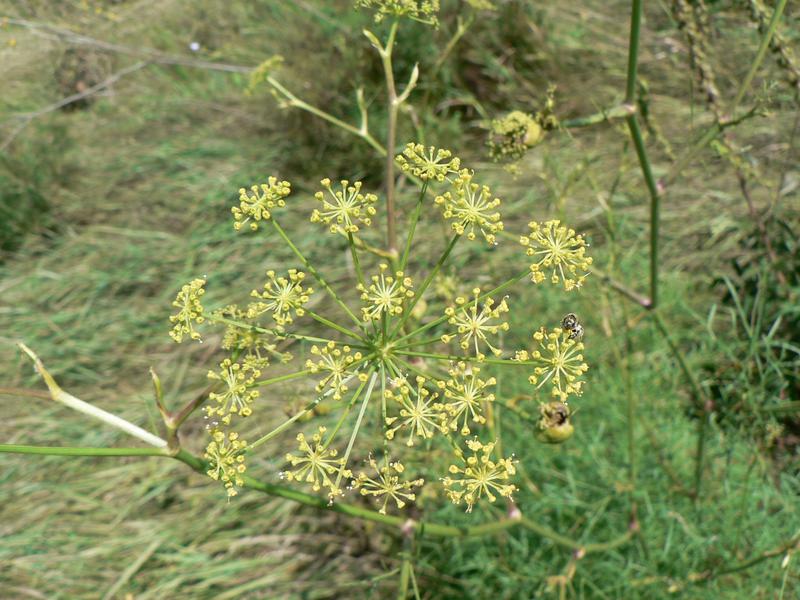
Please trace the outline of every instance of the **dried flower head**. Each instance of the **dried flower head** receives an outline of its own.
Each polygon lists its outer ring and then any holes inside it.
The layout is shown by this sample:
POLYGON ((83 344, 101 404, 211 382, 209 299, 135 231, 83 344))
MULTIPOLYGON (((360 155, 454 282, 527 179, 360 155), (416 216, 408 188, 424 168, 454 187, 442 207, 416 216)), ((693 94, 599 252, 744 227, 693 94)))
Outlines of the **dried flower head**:
MULTIPOLYGON (((472 303, 463 297, 456 297, 456 306, 445 309, 445 314, 448 318, 448 323, 456 325, 461 348, 467 350, 472 347, 478 360, 482 360, 486 357, 480 350, 480 345, 485 344, 495 356, 499 356, 503 351, 492 345, 487 335, 496 335, 501 331, 506 331, 510 328, 507 322, 497 322, 501 315, 509 311, 505 297, 496 307, 493 298, 486 298, 481 306, 479 302, 480 288, 473 288, 474 297, 472 303)), ((442 335, 442 342, 447 343, 453 339, 454 335, 442 335)))
POLYGON ((520 111, 512 111, 504 117, 492 121, 488 142, 490 156, 496 161, 507 159, 514 161, 521 159, 528 150, 538 144, 543 139, 543 132, 540 125, 533 116, 520 111))
POLYGON ((435 202, 442 207, 444 217, 451 220, 453 230, 460 235, 466 233, 467 238, 473 241, 476 237, 476 229, 481 233, 486 241, 490 244, 496 244, 496 233, 504 229, 500 214, 496 209, 501 203, 500 199, 492 197, 490 187, 473 183, 473 175, 470 171, 463 169, 453 183, 453 190, 435 198, 435 202))
POLYGON ((395 434, 399 429, 408 428, 407 446, 413 446, 415 437, 426 439, 432 438, 437 431, 444 432, 444 427, 443 423, 446 416, 443 405, 437 401, 439 394, 431 392, 424 387, 426 383, 425 378, 419 376, 415 379, 416 387, 412 388, 406 380, 402 381, 396 393, 386 390, 386 399, 394 399, 400 406, 399 417, 386 417, 386 424, 390 427, 385 434, 389 440, 394 439, 395 434))
POLYGON ((252 365, 244 366, 238 363, 234 363, 229 359, 224 359, 219 366, 219 372, 209 371, 207 377, 212 380, 220 382, 223 386, 221 390, 209 393, 209 399, 216 404, 204 407, 206 414, 209 418, 220 417, 223 424, 229 424, 232 415, 246 417, 252 414, 251 404, 259 395, 259 390, 252 389, 256 380, 261 374, 260 370, 253 369, 252 365))
POLYGON ((552 395, 565 402, 570 394, 581 395, 583 382, 580 378, 589 369, 581 353, 584 348, 584 343, 568 337, 568 333, 560 328, 555 328, 549 334, 543 326, 533 334, 533 338, 539 347, 531 352, 521 351, 516 353, 515 360, 530 361, 540 364, 534 368, 534 373, 529 378, 530 383, 539 388, 549 382, 552 386, 552 395))
POLYGON ((483 402, 493 402, 495 398, 493 393, 488 392, 487 388, 496 384, 496 380, 493 376, 486 380, 482 380, 478 376, 480 369, 461 362, 449 369, 450 379, 443 381, 439 381, 438 385, 447 401, 444 406, 447 413, 446 426, 453 431, 459 430, 462 435, 470 435, 469 422, 483 424, 487 421, 483 414, 483 402))
POLYGON ((273 318, 278 325, 282 326, 293 322, 293 314, 298 317, 306 314, 303 307, 308 301, 313 291, 312 287, 304 288, 302 284, 305 278, 305 273, 293 269, 289 269, 286 277, 276 277, 276 273, 271 270, 266 273, 267 278, 263 291, 253 290, 250 295, 263 301, 249 303, 247 314, 248 318, 255 318, 267 312, 271 312, 273 318))
POLYGON ((385 274, 388 268, 388 264, 379 264, 380 273, 371 277, 372 283, 367 287, 361 284, 356 287, 361 293, 361 298, 367 305, 361 309, 364 321, 379 320, 384 315, 400 315, 403 311, 403 301, 414 296, 412 289, 412 280, 404 275, 402 271, 395 272, 394 276, 385 274))
MULTIPOLYGON (((321 393, 326 387, 333 391, 333 399, 338 400, 348 391, 347 381, 357 374, 355 370, 362 358, 360 351, 352 354, 349 346, 338 347, 332 341, 321 347, 313 345, 310 352, 320 358, 315 362, 309 358, 306 363, 306 367, 312 374, 321 373, 325 375, 316 386, 317 393, 321 393)), ((367 374, 361 373, 357 375, 361 381, 366 380, 367 374)))
POLYGON ((496 502, 496 495, 509 498, 517 489, 514 484, 505 483, 516 473, 512 458, 500 458, 493 462, 491 456, 496 443, 483 444, 475 438, 466 442, 472 455, 466 456, 460 449, 456 452, 463 464, 449 466, 449 473, 455 477, 447 477, 442 480, 448 496, 454 504, 460 504, 463 500, 467 505, 466 512, 471 512, 474 505, 482 496, 486 496, 489 502, 496 502))
POLYGON ((531 231, 529 235, 520 237, 520 243, 527 248, 526 255, 534 257, 534 261, 530 266, 532 282, 537 283, 543 282, 549 273, 550 283, 557 284, 562 281, 565 290, 569 291, 581 287, 588 273, 593 258, 586 256, 586 243, 582 235, 577 235, 574 230, 560 224, 559 220, 551 220, 543 223, 533 221, 528 224, 531 231))
POLYGON ((359 490, 361 495, 375 497, 380 504, 379 513, 386 514, 387 504, 393 500, 398 509, 402 509, 408 500, 413 502, 416 498, 414 487, 421 487, 424 483, 423 479, 410 480, 402 481, 401 477, 405 469, 401 462, 390 462, 387 458, 382 466, 378 466, 374 458, 370 455, 369 464, 378 477, 373 478, 361 471, 352 483, 352 487, 359 490))
POLYGON ((408 143, 402 153, 395 158, 402 170, 424 181, 435 181, 442 182, 446 180, 450 174, 458 174, 460 167, 460 159, 452 156, 451 151, 444 149, 437 149, 431 145, 427 150, 422 144, 408 143))
POLYGON ((223 482, 229 497, 237 495, 238 489, 244 485, 242 475, 246 470, 244 451, 247 446, 247 442, 239 439, 238 433, 230 431, 227 435, 220 430, 216 429, 211 431, 212 440, 207 446, 203 457, 210 463, 207 473, 212 479, 223 482))
POLYGON ((271 212, 274 208, 286 206, 284 198, 291 193, 291 184, 287 181, 280 181, 272 175, 265 184, 253 185, 250 189, 250 193, 244 188, 240 188, 239 206, 231 209, 235 220, 234 227, 238 232, 246 223, 250 222, 250 229, 254 231, 258 229, 260 221, 271 219, 271 212))
POLYGON ((553 401, 539 405, 540 417, 538 423, 538 430, 536 434, 537 439, 545 443, 554 444, 559 444, 570 438, 573 434, 574 428, 570 420, 571 413, 569 407, 561 401, 553 401))
POLYGON ((406 17, 427 24, 434 25, 438 25, 439 0, 356 0, 356 6, 361 7, 370 8, 376 10, 375 17, 376 22, 380 22, 386 17, 406 17))
POLYGON ((200 299, 205 292, 204 287, 206 279, 195 279, 189 283, 184 284, 171 305, 180 309, 178 313, 169 317, 170 322, 175 324, 169 334, 178 343, 182 342, 183 336, 188 334, 191 339, 199 340, 201 336, 194 328, 194 324, 202 324, 205 319, 203 314, 204 310, 200 299))
POLYGON ((311 222, 321 222, 329 225, 331 233, 354 233, 359 230, 358 223, 368 226, 371 225, 371 217, 376 214, 375 204, 378 197, 374 194, 361 194, 362 182, 357 181, 352 184, 347 180, 341 180, 341 190, 334 190, 331 185, 331 180, 327 178, 319 182, 328 191, 327 196, 323 191, 319 191, 315 194, 315 198, 322 203, 322 209, 315 209, 311 216, 311 222))
POLYGON ((351 477, 352 473, 344 467, 344 458, 337 458, 338 454, 336 449, 330 448, 322 441, 326 431, 326 427, 319 427, 317 432, 312 436, 310 444, 302 432, 297 435, 299 455, 288 453, 285 458, 292 465, 292 470, 288 470, 281 473, 281 477, 291 481, 304 482, 310 484, 314 491, 319 491, 323 488, 328 488, 328 494, 330 498, 343 494, 342 490, 338 488, 332 475, 342 472, 342 477, 351 477))

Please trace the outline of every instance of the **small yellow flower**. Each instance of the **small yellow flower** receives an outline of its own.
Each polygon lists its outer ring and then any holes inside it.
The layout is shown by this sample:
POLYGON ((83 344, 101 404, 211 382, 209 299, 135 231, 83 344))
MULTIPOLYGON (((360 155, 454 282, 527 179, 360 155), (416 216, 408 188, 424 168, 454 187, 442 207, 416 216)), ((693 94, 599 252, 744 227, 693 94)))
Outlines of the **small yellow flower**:
POLYGON ((419 22, 436 26, 438 22, 437 14, 439 10, 439 0, 356 0, 356 6, 360 7, 371 8, 376 10, 375 18, 376 22, 381 22, 386 16, 395 17, 406 17, 419 22))
POLYGON ((282 472, 281 477, 288 480, 309 483, 315 492, 327 487, 330 500, 344 493, 337 487, 332 475, 342 472, 342 477, 351 477, 352 473, 344 467, 344 458, 337 458, 338 454, 337 450, 326 446, 322 441, 327 428, 321 426, 311 439, 310 444, 303 433, 297 435, 299 455, 287 454, 285 458, 291 465, 293 469, 282 472))
POLYGON ((442 480, 447 494, 451 501, 455 504, 459 504, 463 501, 467 506, 466 512, 471 512, 475 503, 484 495, 493 504, 498 496, 510 498, 517 489, 515 485, 506 482, 516 473, 512 458, 500 458, 493 462, 491 456, 496 443, 483 444, 475 438, 466 442, 472 454, 465 457, 463 452, 459 449, 456 454, 463 464, 449 466, 449 473, 455 477, 447 477, 442 480))
POLYGON ((380 264, 380 274, 371 277, 372 283, 367 287, 361 284, 356 287, 361 293, 361 299, 368 305, 361 308, 364 321, 375 320, 380 320, 383 315, 400 315, 403 311, 403 304, 405 300, 413 297, 412 280, 404 275, 402 271, 395 272, 394 276, 385 274, 388 268, 388 264, 380 264))
POLYGON ((348 180, 341 180, 341 190, 334 191, 328 178, 321 180, 321 184, 328 192, 327 196, 323 191, 316 192, 315 198, 322 203, 322 210, 316 209, 311 214, 311 222, 321 222, 329 225, 331 233, 354 233, 359 230, 358 223, 368 226, 371 225, 371 219, 376 213, 375 204, 378 197, 374 194, 361 194, 362 182, 356 181, 351 186, 348 180))
POLYGON ((386 514, 387 505, 390 501, 394 501, 398 509, 402 509, 408 500, 413 502, 416 498, 414 487, 421 487, 424 483, 424 479, 402 481, 401 476, 405 470, 403 465, 399 462, 389 462, 388 458, 380 468, 371 455, 368 462, 377 475, 377 478, 372 478, 362 471, 352 482, 352 487, 359 490, 362 496, 373 496, 381 502, 380 514, 386 514))
POLYGON ((204 407, 204 409, 208 418, 220 417, 223 424, 230 424, 231 415, 238 415, 242 417, 246 417, 252 414, 251 404, 259 395, 259 391, 252 389, 256 379, 261 375, 261 371, 253 369, 250 365, 245 366, 233 362, 229 359, 224 359, 220 364, 220 372, 208 371, 208 378, 222 383, 225 387, 219 392, 211 392, 208 398, 217 404, 204 407))
POLYGON ((189 335, 190 339, 199 340, 201 336, 194 328, 194 324, 202 324, 205 319, 203 315, 204 309, 200 300, 205 291, 203 287, 206 283, 205 279, 195 279, 182 287, 172 305, 180 309, 178 313, 169 317, 170 321, 174 325, 169 334, 176 342, 180 343, 185 335, 189 335))
POLYGON ((393 439, 397 431, 402 428, 408 428, 407 446, 413 446, 415 437, 426 439, 432 438, 436 432, 445 432, 443 422, 446 416, 443 405, 437 401, 439 393, 432 393, 424 387, 426 380, 418 376, 416 380, 416 389, 410 387, 407 381, 402 381, 396 394, 388 390, 385 392, 386 398, 395 400, 400 406, 399 417, 386 417, 386 424, 391 427, 385 432, 388 439, 393 439))
POLYGON ((402 153, 395 158, 402 170, 424 181, 435 181, 442 182, 448 179, 448 175, 459 173, 460 165, 460 159, 452 156, 451 151, 444 149, 437 149, 431 146, 427 150, 422 144, 408 143, 402 153))
POLYGON ((583 343, 569 337, 567 332, 559 328, 555 328, 549 334, 543 326, 533 334, 534 341, 538 344, 538 348, 529 353, 525 351, 516 352, 515 360, 527 361, 531 360, 540 364, 534 368, 534 373, 529 378, 530 383, 538 388, 550 382, 552 386, 552 395, 565 402, 570 394, 581 395, 584 382, 580 378, 589 369, 582 354, 584 347, 583 343))
POLYGON ((211 431, 212 440, 205 449, 204 457, 209 463, 208 475, 213 479, 223 482, 229 497, 237 495, 238 489, 244 485, 242 475, 246 470, 244 451, 247 446, 247 442, 239 439, 238 432, 229 432, 227 436, 219 428, 211 431))
POLYGON ((264 184, 251 186, 249 194, 245 188, 240 188, 239 206, 231 209, 235 219, 234 228, 238 231, 249 221, 250 229, 254 231, 258 229, 260 221, 271 219, 271 211, 276 208, 285 206, 284 198, 291 193, 291 184, 287 181, 280 181, 275 177, 269 177, 268 182, 264 184))
POLYGON ((366 379, 366 374, 356 372, 362 357, 360 351, 352 354, 349 345, 338 348, 334 342, 328 342, 324 347, 312 346, 311 353, 320 358, 315 362, 309 358, 306 363, 306 368, 313 373, 323 373, 324 377, 316 386, 317 393, 321 393, 326 387, 333 391, 333 399, 338 400, 348 391, 347 381, 357 375, 362 382, 366 379))
POLYGON ((530 266, 531 278, 534 283, 540 283, 548 277, 553 284, 563 283, 564 289, 568 291, 581 287, 588 273, 593 258, 586 256, 587 245, 582 235, 576 235, 575 231, 564 226, 557 219, 541 223, 533 221, 529 223, 530 235, 520 237, 520 243, 527 248, 525 253, 535 259, 530 266))
POLYGON ((250 295, 263 301, 249 303, 247 314, 248 318, 256 318, 266 312, 272 312, 272 317, 280 327, 293 322, 293 314, 299 317, 305 314, 303 306, 309 301, 310 296, 313 292, 312 288, 304 288, 302 284, 305 278, 305 274, 295 269, 289 269, 286 277, 276 277, 276 273, 271 270, 266 272, 267 278, 263 291, 253 290, 250 295))
POLYGON ((496 233, 504 229, 500 214, 496 209, 501 203, 500 199, 492 197, 490 187, 472 182, 473 174, 464 168, 454 182, 453 189, 435 198, 435 202, 443 208, 443 218, 452 220, 452 228, 458 234, 466 234, 467 238, 473 241, 476 237, 476 228, 489 244, 496 245, 496 233))
POLYGON ((496 384, 496 380, 493 376, 486 380, 482 380, 478 376, 480 369, 461 362, 449 370, 450 378, 445 381, 439 381, 438 385, 447 401, 444 406, 447 413, 446 425, 453 431, 457 431, 461 422, 460 433, 465 436, 470 434, 469 422, 480 424, 486 423, 486 419, 483 415, 483 402, 493 402, 495 398, 493 393, 488 393, 487 388, 496 384))
MULTIPOLYGON (((482 360, 486 357, 480 350, 480 344, 485 344, 495 356, 499 356, 503 351, 492 345, 487 335, 496 335, 501 331, 508 331, 509 327, 507 322, 494 322, 501 318, 501 315, 509 310, 505 297, 496 307, 493 298, 485 298, 482 307, 479 303, 480 288, 473 288, 474 299, 469 304, 464 297, 456 297, 456 307, 449 307, 444 311, 450 325, 456 325, 462 349, 467 350, 472 347, 478 360, 482 360)), ((442 342, 447 343, 453 339, 453 335, 442 335, 442 342)))

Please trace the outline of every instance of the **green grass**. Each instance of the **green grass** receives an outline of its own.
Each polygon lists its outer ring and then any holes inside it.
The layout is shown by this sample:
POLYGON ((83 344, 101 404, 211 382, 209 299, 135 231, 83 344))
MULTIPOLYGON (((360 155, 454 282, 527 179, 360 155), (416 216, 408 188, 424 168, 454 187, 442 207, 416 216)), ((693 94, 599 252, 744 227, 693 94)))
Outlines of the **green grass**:
MULTIPOLYGON (((300 197, 286 224, 304 250, 324 260, 331 283, 350 289, 344 246, 307 225, 311 191, 320 177, 369 177, 379 166, 367 147, 305 114, 281 111, 265 90, 247 98, 245 75, 152 64, 120 80, 83 110, 53 112, 36 119, 15 138, 0 161, 0 240, 0 387, 43 388, 16 344, 20 339, 33 348, 68 392, 157 431, 148 367, 158 370, 171 408, 193 397, 206 386, 205 372, 219 361, 218 339, 177 347, 167 337, 170 302, 183 282, 209 274, 209 305, 243 299, 264 273, 294 260, 273 236, 236 236, 228 212, 239 188, 274 172, 293 181, 300 197)), ((703 582, 696 574, 723 571, 782 545, 800 530, 796 458, 776 462, 750 436, 709 423, 701 495, 696 502, 680 491, 694 489, 697 421, 682 374, 650 318, 595 278, 568 301, 544 287, 513 294, 509 346, 526 344, 530 322, 554 324, 567 312, 578 312, 586 326, 589 383, 577 406, 575 437, 560 448, 537 444, 524 421, 500 407, 503 447, 520 458, 517 503, 526 515, 581 542, 607 541, 626 531, 635 501, 642 533, 622 548, 581 558, 521 528, 476 540, 417 539, 412 551, 423 598, 559 597, 547 579, 574 570, 566 598, 756 598, 793 597, 800 585, 795 557, 782 570, 781 555, 703 582), (626 372, 636 405, 634 439, 637 480, 630 486, 626 372)), ((169 460, 31 457, 0 454, 0 596, 17 598, 188 597, 336 598, 396 596, 404 542, 392 531, 248 491, 228 503, 219 485, 169 460)), ((491 173, 509 231, 520 232, 528 220, 559 216, 588 234, 597 266, 644 292, 647 282, 646 191, 625 131, 614 124, 549 137, 527 157, 516 180, 485 159, 481 115, 537 106, 549 82, 559 84, 557 113, 568 119, 620 102, 624 85, 628 2, 586 2, 570 6, 510 2, 478 22, 424 94, 429 104, 420 116, 428 142, 450 146, 480 173, 491 173), (606 207, 612 206, 613 236, 606 207)), ((96 2, 85 12, 78 3, 21 3, 4 1, 0 14, 62 26, 105 40, 188 56, 190 41, 201 42, 200 59, 251 66, 278 52, 287 58, 281 81, 332 112, 355 120, 355 88, 365 86, 377 132, 382 124, 380 71, 359 31, 371 21, 342 2, 96 2)), ((737 254, 747 211, 729 163, 706 150, 682 172, 663 203, 662 316, 696 372, 720 346, 706 343, 705 316, 720 296, 710 282, 737 254)), ((650 109, 676 155, 690 146, 709 122, 672 21, 660 6, 648 6, 641 70, 650 87, 650 109)), ((0 142, 11 131, 13 114, 39 109, 65 95, 52 73, 67 46, 9 25, 0 31, 0 78, 8 82, 0 99, 0 142)), ((46 400, 1 396, 0 443, 124 447, 126 437, 46 400)), ((756 204, 764 207, 784 174, 797 175, 791 131, 796 107, 783 86, 774 89, 770 117, 747 121, 735 134, 767 185, 753 187, 756 204)), ((715 6, 719 87, 731 98, 755 54, 757 37, 740 10, 715 6)), ((453 258, 458 270, 485 285, 503 279, 517 250, 512 239, 493 252, 461 245, 453 258)), ((406 73, 417 59, 430 68, 449 31, 410 27, 401 39, 399 69, 406 73)), ((427 519, 464 525, 497 518, 503 506, 465 514, 434 492, 419 499, 427 519)), ((264 420, 243 433, 256 435, 309 395, 309 386, 289 385, 264 400, 264 420)), ((249 472, 274 482, 294 435, 290 432, 266 445, 249 472)), ((420 224, 421 255, 411 267, 424 271, 447 229, 436 219, 420 224)), ((182 430, 185 446, 198 453, 206 442, 202 417, 195 416, 182 430)), ((497 396, 508 400, 531 390, 524 378, 504 377, 497 396)), ((648 139, 658 177, 669 171, 668 155, 652 136, 648 139)), ((102 78, 138 59, 115 53, 109 63, 97 59, 102 78)), ((437 464, 439 455, 421 450, 416 464, 437 464)), ((759 76, 780 78, 768 62, 759 76)), ((715 344, 739 344, 720 332, 715 344)), ((790 187, 781 202, 797 202, 790 187)), ((408 125, 399 140, 415 135, 408 125)))

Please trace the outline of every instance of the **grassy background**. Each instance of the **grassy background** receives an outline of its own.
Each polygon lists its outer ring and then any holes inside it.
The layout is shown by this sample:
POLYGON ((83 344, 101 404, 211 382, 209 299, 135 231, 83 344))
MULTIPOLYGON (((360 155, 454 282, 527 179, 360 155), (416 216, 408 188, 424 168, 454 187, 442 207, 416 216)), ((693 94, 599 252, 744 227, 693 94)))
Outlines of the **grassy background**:
MULTIPOLYGON (((161 373, 170 406, 177 406, 206 386, 205 371, 220 359, 214 344, 174 346, 166 335, 170 301, 182 283, 203 273, 211 276, 210 304, 244 296, 265 269, 283 265, 288 251, 269 236, 234 236, 228 211, 238 188, 276 172, 307 193, 321 177, 363 177, 374 187, 380 185, 380 166, 366 146, 304 113, 282 110, 266 91, 245 95, 246 74, 155 63, 131 72, 84 106, 37 116, 11 140, 23 113, 35 111, 138 62, 139 56, 63 41, 63 28, 130 48, 155 48, 168 54, 251 67, 275 53, 286 57, 278 77, 305 99, 355 121, 355 89, 364 86, 375 132, 383 123, 380 67, 359 31, 370 23, 369 15, 352 11, 348 1, 177 2, 25 2, 0 0, 0 13, 18 20, 0 28, 0 142, 10 140, 0 158, 0 386, 42 388, 15 345, 21 339, 38 352, 65 390, 145 426, 157 428, 147 367, 161 373)), ((534 444, 524 422, 503 418, 504 446, 521 458, 518 504, 526 514, 580 541, 608 540, 627 529, 631 495, 637 504, 643 534, 621 549, 580 559, 566 596, 582 598, 753 598, 794 597, 800 586, 795 558, 782 570, 780 556, 708 581, 693 582, 690 574, 730 567, 779 546, 799 531, 797 463, 791 448, 775 452, 745 410, 733 428, 710 423, 702 493, 696 504, 679 491, 693 486, 696 429, 686 385, 666 343, 646 317, 596 279, 570 300, 541 288, 511 297, 514 320, 507 346, 523 345, 529 323, 555 323, 565 312, 576 311, 586 324, 590 379, 576 418, 576 436, 557 449, 534 444), (626 391, 628 383, 637 402, 635 440, 638 477, 632 491, 628 470, 626 391)), ((0 596, 12 598, 394 597, 402 543, 384 530, 249 492, 229 504, 212 482, 168 461, 0 456, 0 596)), ((434 79, 425 81, 450 33, 460 2, 446 2, 441 32, 410 24, 401 31, 397 61, 400 80, 420 60, 423 83, 416 94, 416 121, 427 142, 452 148, 495 185, 509 231, 521 231, 528 219, 561 216, 589 234, 597 266, 644 290, 647 268, 647 197, 627 134, 617 123, 551 136, 525 158, 514 180, 485 158, 483 119, 516 107, 532 111, 542 102, 548 83, 558 84, 557 114, 564 119, 588 114, 622 100, 629 3, 586 0, 579 3, 499 2, 499 11, 481 14, 434 79)), ((748 210, 729 162, 707 149, 682 172, 663 203, 663 315, 693 368, 721 364, 741 350, 723 311, 710 326, 707 316, 723 295, 714 278, 731 273, 749 230, 748 210)), ((556 594, 547 581, 570 567, 570 553, 529 532, 517 531, 474 541, 419 540, 414 565, 425 598, 525 598, 556 594)), ((712 121, 695 82, 683 37, 666 6, 648 2, 640 73, 649 86, 649 112, 670 146, 647 139, 659 177, 712 121)), ((769 57, 756 82, 774 82, 767 103, 770 114, 739 126, 735 138, 759 176, 750 193, 757 208, 780 198, 786 222, 796 226, 798 167, 794 139, 796 102, 769 57)), ((0 440, 6 443, 89 446, 127 445, 124 436, 41 399, 1 396, 0 440)), ((759 35, 736 3, 711 3, 716 80, 724 98, 732 98, 754 55, 759 35)), ((489 282, 485 260, 510 272, 514 248, 485 253, 462 246, 454 259, 460 271, 489 282)), ((333 256, 343 249, 305 225, 308 201, 287 226, 315 256, 333 256)), ((479 511, 469 517, 434 496, 421 499, 432 520, 464 524, 494 517, 479 511)), ((286 434, 250 470, 273 479, 293 434, 286 434)), ((416 266, 423 267, 439 247, 441 224, 425 221, 416 266)), ((288 386, 281 397, 264 399, 276 420, 310 390, 288 386)), ((196 452, 205 444, 201 417, 187 423, 183 441, 196 452)), ((325 267, 335 284, 351 281, 344 259, 325 267)), ((505 377, 500 392, 508 398, 525 392, 526 382, 505 377)), ((783 34, 796 47, 797 16, 789 13, 783 34)), ((400 141, 419 136, 406 118, 400 141)))

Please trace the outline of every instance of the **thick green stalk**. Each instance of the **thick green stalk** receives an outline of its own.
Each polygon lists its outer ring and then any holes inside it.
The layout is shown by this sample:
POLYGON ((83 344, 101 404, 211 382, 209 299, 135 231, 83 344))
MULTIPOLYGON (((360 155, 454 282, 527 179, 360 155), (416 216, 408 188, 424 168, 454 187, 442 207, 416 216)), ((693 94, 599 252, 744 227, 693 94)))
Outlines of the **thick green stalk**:
POLYGON ((311 373, 311 371, 307 369, 300 371, 282 375, 267 379, 258 381, 251 387, 263 387, 274 384, 298 378, 303 377, 311 373))
POLYGON ((316 321, 341 333, 351 338, 361 341, 361 342, 365 341, 362 336, 318 314, 310 310, 305 311, 316 321))
POLYGON ((342 466, 338 474, 336 481, 334 485, 334 489, 338 490, 343 476, 353 447, 356 439, 374 388, 375 383, 378 375, 373 371, 358 415, 342 460, 342 466))
POLYGON ((58 447, 18 445, 8 444, 6 445, 0 445, 0 453, 11 453, 58 456, 115 457, 138 456, 170 456, 169 452, 165 449, 155 448, 108 448, 86 447, 58 447))
POLYGON ((387 42, 384 49, 380 51, 383 68, 385 74, 388 104, 388 122, 387 129, 385 179, 386 191, 387 237, 387 250, 396 257, 397 249, 396 217, 395 198, 395 176, 394 172, 396 139, 398 115, 400 103, 398 99, 394 78, 392 60, 392 52, 399 21, 395 20, 392 24, 387 42))

